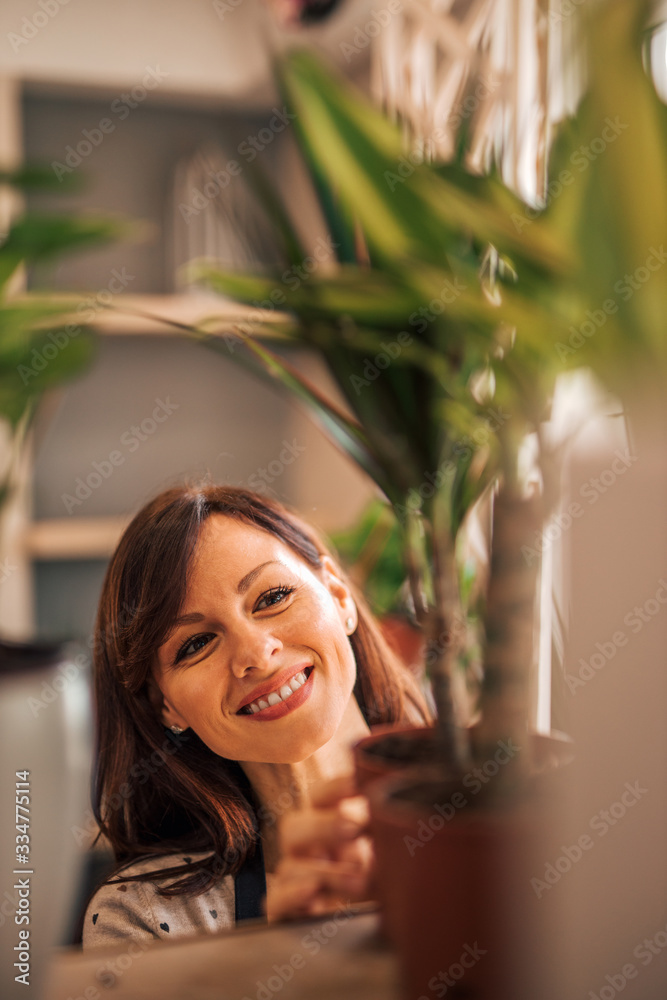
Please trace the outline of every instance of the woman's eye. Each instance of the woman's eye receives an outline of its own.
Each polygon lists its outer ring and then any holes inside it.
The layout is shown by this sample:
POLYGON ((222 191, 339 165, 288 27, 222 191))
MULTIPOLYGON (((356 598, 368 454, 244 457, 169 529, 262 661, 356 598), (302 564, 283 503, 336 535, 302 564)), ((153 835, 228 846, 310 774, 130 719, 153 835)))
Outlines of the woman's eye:
POLYGON ((176 663, 185 657, 194 655, 202 650, 207 645, 211 638, 210 634, 202 634, 189 638, 180 648, 176 657, 176 663))
POLYGON ((256 610, 263 610, 267 607, 272 607, 287 599, 288 596, 294 592, 295 587, 291 586, 279 586, 264 593, 259 599, 256 606, 256 610))

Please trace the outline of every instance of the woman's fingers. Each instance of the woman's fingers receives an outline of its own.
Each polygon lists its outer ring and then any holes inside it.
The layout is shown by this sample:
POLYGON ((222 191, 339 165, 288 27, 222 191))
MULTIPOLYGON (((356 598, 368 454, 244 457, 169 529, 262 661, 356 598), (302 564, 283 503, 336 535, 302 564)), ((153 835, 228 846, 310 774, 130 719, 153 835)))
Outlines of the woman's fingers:
POLYGON ((328 911, 344 901, 361 900, 366 895, 367 877, 357 864, 326 861, 322 859, 288 858, 281 862, 275 875, 270 884, 267 899, 267 917, 270 921, 282 919, 287 916, 314 915, 328 911))
POLYGON ((285 815, 281 824, 280 831, 281 852, 286 855, 327 856, 336 851, 345 844, 364 834, 368 825, 368 805, 363 797, 347 798, 330 808, 309 808, 285 815))
POLYGON ((343 862, 348 862, 356 865, 362 870, 369 872, 373 868, 374 862, 374 856, 373 843, 370 837, 362 836, 353 841, 345 844, 338 850, 336 860, 343 862))
POLYGON ((357 796, 358 792, 354 772, 324 781, 319 781, 311 788, 310 797, 313 806, 324 808, 333 806, 343 798, 357 796))
POLYGON ((267 898, 267 915, 269 920, 325 913, 346 901, 368 899, 373 860, 372 843, 367 835, 369 820, 368 802, 365 797, 358 795, 353 774, 318 784, 311 791, 311 804, 307 807, 282 816, 279 829, 281 861, 269 886, 267 898))

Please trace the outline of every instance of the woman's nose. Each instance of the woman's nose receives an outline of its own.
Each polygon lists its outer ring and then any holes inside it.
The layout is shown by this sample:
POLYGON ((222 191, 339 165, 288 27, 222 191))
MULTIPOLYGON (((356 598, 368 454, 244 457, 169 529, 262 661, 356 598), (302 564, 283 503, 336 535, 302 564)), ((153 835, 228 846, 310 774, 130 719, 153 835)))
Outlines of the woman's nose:
POLYGON ((231 630, 232 639, 230 653, 230 667, 235 677, 240 678, 244 676, 251 670, 274 669, 273 657, 283 649, 283 643, 265 627, 257 623, 249 622, 231 630))

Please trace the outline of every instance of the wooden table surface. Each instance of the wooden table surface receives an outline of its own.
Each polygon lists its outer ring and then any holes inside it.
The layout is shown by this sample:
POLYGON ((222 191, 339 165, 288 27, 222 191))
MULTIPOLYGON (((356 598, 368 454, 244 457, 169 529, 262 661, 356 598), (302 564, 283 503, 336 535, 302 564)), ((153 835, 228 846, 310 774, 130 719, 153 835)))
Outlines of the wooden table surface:
POLYGON ((83 952, 70 949, 55 952, 43 1000, 150 1000, 271 1000, 275 997, 285 1000, 401 1000, 395 956, 378 935, 378 913, 342 909, 331 915, 317 919, 272 925, 252 925, 236 930, 174 942, 155 941, 146 946, 129 942, 117 948, 83 952))

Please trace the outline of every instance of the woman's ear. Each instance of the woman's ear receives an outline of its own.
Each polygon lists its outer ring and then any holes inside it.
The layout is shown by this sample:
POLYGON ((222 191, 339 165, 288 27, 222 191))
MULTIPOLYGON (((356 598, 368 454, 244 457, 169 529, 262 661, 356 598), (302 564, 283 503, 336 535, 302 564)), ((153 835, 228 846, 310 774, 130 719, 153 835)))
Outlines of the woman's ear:
POLYGON ((151 674, 148 679, 147 685, 149 702, 163 725, 170 729, 173 726, 178 726, 182 731, 188 727, 188 725, 180 714, 176 711, 168 700, 164 696, 153 674, 151 674))
POLYGON ((357 608, 348 583, 346 582, 340 569, 329 555, 322 555, 322 572, 324 584, 330 592, 338 608, 343 625, 347 634, 351 635, 356 629, 358 622, 357 608))

